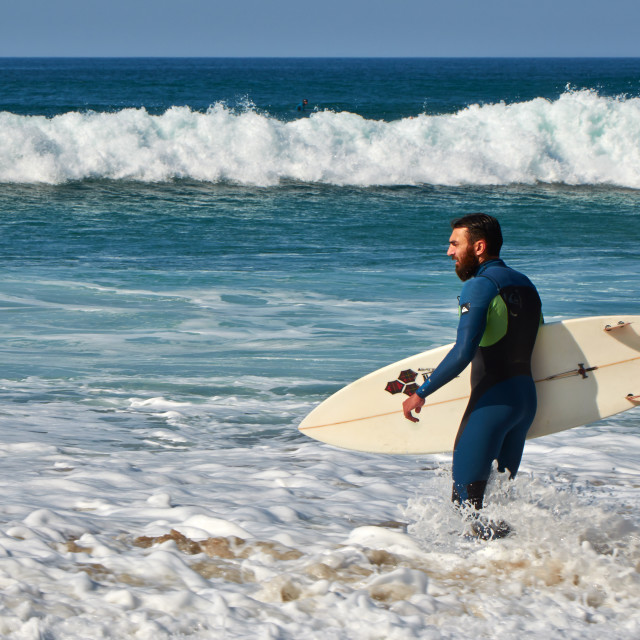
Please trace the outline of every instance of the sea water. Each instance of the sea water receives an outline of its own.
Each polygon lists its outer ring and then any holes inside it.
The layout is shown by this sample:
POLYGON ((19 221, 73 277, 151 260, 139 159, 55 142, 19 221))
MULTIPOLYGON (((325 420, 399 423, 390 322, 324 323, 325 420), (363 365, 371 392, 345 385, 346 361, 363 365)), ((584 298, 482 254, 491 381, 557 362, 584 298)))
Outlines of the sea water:
MULTIPOLYGON (((292 639, 640 638, 640 415, 638 408, 592 425, 528 442, 517 480, 491 477, 486 513, 508 521, 515 531, 509 538, 482 544, 465 539, 465 522, 450 508, 450 455, 386 456, 339 450, 310 440, 296 430, 301 419, 326 396, 370 370, 454 339, 459 282, 446 255, 450 218, 477 210, 496 215, 503 224, 505 261, 528 274, 540 289, 547 321, 597 314, 640 314, 640 60, 76 60, 0 59, 0 458, 0 637, 10 639, 237 638, 292 639)), ((630 380, 619 392, 640 394, 640 380, 630 380)))

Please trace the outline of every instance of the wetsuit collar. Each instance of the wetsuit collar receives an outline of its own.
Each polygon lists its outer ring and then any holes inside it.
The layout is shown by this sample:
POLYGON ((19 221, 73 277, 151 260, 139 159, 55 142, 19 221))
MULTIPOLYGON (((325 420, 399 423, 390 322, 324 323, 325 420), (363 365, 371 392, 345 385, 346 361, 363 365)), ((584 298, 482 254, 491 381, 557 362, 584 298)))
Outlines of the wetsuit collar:
POLYGON ((475 278, 480 275, 490 266, 497 265, 504 266, 503 260, 499 258, 495 258, 482 263, 477 269, 474 275, 475 278))

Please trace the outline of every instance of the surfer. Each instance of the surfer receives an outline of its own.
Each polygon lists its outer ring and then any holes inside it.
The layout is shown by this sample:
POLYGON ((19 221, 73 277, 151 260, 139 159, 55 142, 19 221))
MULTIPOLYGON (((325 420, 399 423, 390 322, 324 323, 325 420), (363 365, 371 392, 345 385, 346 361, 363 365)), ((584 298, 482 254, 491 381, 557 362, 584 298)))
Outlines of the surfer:
POLYGON ((308 100, 305 98, 298 104, 297 109, 299 111, 305 111, 307 107, 308 103, 308 100))
MULTIPOLYGON (((459 322, 455 345, 420 388, 402 404, 405 417, 413 422, 419 421, 411 412, 419 413, 428 396, 460 374, 471 361, 471 395, 455 440, 452 469, 453 483, 452 501, 457 504, 468 503, 478 510, 482 508, 485 489, 494 460, 498 460, 498 471, 503 472, 508 468, 511 478, 515 477, 521 460, 527 432, 535 416, 537 405, 535 386, 531 372, 531 357, 539 325, 542 320, 540 299, 536 289, 526 276, 508 267, 499 257, 502 241, 501 227, 496 219, 484 214, 472 214, 453 221, 447 254, 454 260, 456 273, 464 283, 459 300, 459 322)), ((475 532, 479 537, 490 538, 508 534, 508 526, 487 526, 475 532)))

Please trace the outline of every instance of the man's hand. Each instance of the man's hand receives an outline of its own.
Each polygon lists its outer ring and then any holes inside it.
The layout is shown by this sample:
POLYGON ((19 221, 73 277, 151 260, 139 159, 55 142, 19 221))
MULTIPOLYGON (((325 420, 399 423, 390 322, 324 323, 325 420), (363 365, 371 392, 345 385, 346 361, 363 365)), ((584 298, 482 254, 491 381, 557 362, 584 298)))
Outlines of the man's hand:
POLYGON ((420 413, 422 407, 425 403, 425 400, 416 394, 414 393, 403 402, 403 411, 405 418, 413 422, 419 422, 419 419, 417 417, 413 416, 411 412, 415 410, 415 414, 420 413))

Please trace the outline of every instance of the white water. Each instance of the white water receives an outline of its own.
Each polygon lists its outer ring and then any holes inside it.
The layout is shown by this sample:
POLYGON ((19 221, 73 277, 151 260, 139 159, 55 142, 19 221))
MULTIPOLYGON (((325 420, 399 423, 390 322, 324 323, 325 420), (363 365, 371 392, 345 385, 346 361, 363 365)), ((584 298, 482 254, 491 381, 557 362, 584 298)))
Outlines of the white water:
MULTIPOLYGON (((528 442, 519 478, 513 483, 495 480, 489 487, 487 514, 510 522, 514 536, 485 544, 464 540, 465 524, 450 508, 450 456, 394 457, 336 450, 298 435, 295 426, 332 384, 329 373, 319 382, 301 368, 313 359, 357 357, 348 328, 357 333, 368 318, 381 314, 379 303, 351 303, 318 295, 286 296, 274 286, 272 307, 255 304, 225 310, 221 292, 204 288, 180 293, 189 303, 188 322, 176 307, 177 294, 143 289, 141 284, 114 286, 73 284, 66 293, 61 281, 4 275, 4 369, 19 372, 0 381, 0 637, 10 640, 175 639, 386 640, 501 637, 636 640, 640 634, 640 418, 638 408, 599 424, 528 442), (314 333, 304 314, 330 318, 341 327, 339 340, 314 333), (259 377, 249 365, 282 357, 273 375, 259 377), (223 366, 218 344, 228 349, 229 366, 223 366), (197 303, 209 312, 207 324, 197 303), (146 305, 157 299, 152 315, 146 305)), ((403 307, 388 304, 387 321, 402 323, 403 307)), ((433 335, 422 325, 422 340, 433 335)))
POLYGON ((354 113, 319 112, 288 123, 249 109, 238 113, 218 103, 203 114, 186 107, 173 107, 161 115, 150 115, 145 109, 126 109, 115 113, 71 112, 51 118, 0 113, 0 183, 58 183, 95 178, 152 182, 179 178, 266 186, 289 180, 344 185, 490 185, 546 183, 609 185, 640 189, 640 98, 603 98, 593 91, 567 91, 555 102, 540 98, 525 103, 474 105, 452 115, 423 115, 391 122, 367 120, 354 113))
MULTIPOLYGON (((488 543, 464 541, 465 523, 449 508, 450 456, 388 457, 335 450, 295 435, 295 423, 310 407, 273 394, 269 411, 293 415, 290 440, 263 438, 259 445, 219 447, 219 400, 197 405, 162 397, 109 397, 105 390, 94 389, 95 401, 76 404, 33 399, 26 407, 5 405, 0 442, 2 503, 0 507, 0 636, 7 639, 166 638, 338 638, 342 639, 502 637, 631 640, 640 636, 640 498, 640 441, 637 409, 602 424, 528 442, 521 473, 515 483, 494 478, 488 490, 488 515, 508 520, 516 532, 509 538, 488 543), (195 428, 194 417, 209 413, 209 428, 195 428), (120 441, 121 423, 134 428, 129 440, 120 441)), ((256 408, 240 398, 225 397, 223 412, 240 417, 256 408)), ((25 393, 36 393, 33 380, 24 382, 25 393)))

